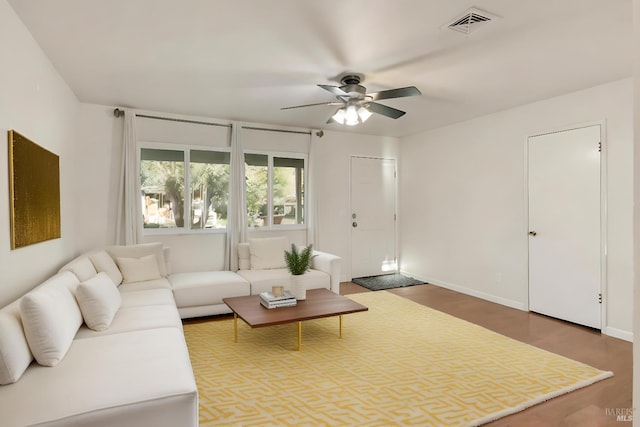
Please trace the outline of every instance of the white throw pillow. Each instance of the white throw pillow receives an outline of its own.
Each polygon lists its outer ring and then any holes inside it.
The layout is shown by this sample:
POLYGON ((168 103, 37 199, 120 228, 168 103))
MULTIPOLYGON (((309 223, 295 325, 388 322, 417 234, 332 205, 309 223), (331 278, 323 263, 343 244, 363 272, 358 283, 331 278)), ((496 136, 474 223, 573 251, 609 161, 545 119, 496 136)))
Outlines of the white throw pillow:
POLYGON ((111 324, 115 315, 120 307, 121 303, 121 295, 109 276, 106 273, 102 272, 94 277, 80 284, 76 290, 76 298, 85 322, 89 328, 98 331, 106 330, 111 324))
POLYGON ((65 271, 54 276, 39 287, 23 296, 20 302, 21 317, 28 344, 37 362, 45 366, 55 366, 63 359, 83 321, 81 313, 71 289, 77 286, 77 279, 71 272, 65 271))
POLYGON ((157 261, 155 255, 148 255, 140 258, 116 258, 116 260, 124 279, 123 283, 131 283, 159 279, 162 277, 159 271, 157 261))
POLYGON ((251 267, 252 270, 275 269, 286 268, 286 264, 284 256, 284 250, 292 250, 287 237, 275 237, 273 238, 249 239, 251 267))
POLYGON ((30 364, 33 359, 33 356, 30 350, 24 333, 20 316, 20 302, 16 301, 0 310, 0 385, 10 384, 15 382, 19 379, 30 364))
POLYGON ((103 272, 109 275, 109 276, 115 285, 120 285, 123 279, 122 275, 118 267, 113 259, 106 251, 102 250, 93 254, 90 254, 89 257, 93 264, 97 272, 103 272))
POLYGON ((168 275, 163 246, 161 242, 154 242, 152 243, 148 243, 132 245, 119 245, 106 247, 106 250, 112 257, 115 261, 118 258, 140 258, 149 255, 154 254, 156 258, 158 269, 162 277, 166 277, 168 275))
POLYGON ((93 264, 90 259, 86 256, 80 256, 62 267, 59 271, 70 271, 78 278, 79 282, 82 282, 89 279, 97 274, 97 272, 93 264))

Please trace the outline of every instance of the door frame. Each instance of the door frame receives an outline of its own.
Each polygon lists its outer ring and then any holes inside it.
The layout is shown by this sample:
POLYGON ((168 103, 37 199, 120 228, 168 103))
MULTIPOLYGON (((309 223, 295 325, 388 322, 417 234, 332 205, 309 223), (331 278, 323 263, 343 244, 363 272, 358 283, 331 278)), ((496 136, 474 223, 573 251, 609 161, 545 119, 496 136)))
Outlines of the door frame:
POLYGON ((351 188, 353 172, 352 167, 352 159, 356 158, 393 161, 395 168, 395 176, 394 189, 395 193, 394 202, 394 208, 396 215, 394 226, 394 257, 396 261, 397 268, 397 272, 400 272, 400 260, 398 255, 399 239, 398 233, 400 216, 398 210, 398 159, 394 157, 387 157, 368 155, 363 155, 351 154, 349 157, 349 201, 348 205, 349 211, 348 217, 349 241, 349 257, 348 276, 349 280, 353 279, 352 272, 352 264, 353 242, 351 226, 353 209, 352 196, 352 188, 351 188))
POLYGON ((526 309, 530 312, 530 297, 529 268, 530 264, 529 241, 529 181, 528 177, 529 171, 529 165, 528 146, 530 138, 540 136, 568 131, 594 126, 600 126, 600 290, 601 294, 600 315, 600 329, 604 334, 607 324, 607 247, 608 241, 607 230, 608 216, 607 169, 607 160, 606 119, 593 121, 571 125, 557 127, 549 130, 537 132, 529 134, 524 137, 524 189, 525 223, 523 229, 523 235, 526 243, 527 263, 527 294, 526 309))

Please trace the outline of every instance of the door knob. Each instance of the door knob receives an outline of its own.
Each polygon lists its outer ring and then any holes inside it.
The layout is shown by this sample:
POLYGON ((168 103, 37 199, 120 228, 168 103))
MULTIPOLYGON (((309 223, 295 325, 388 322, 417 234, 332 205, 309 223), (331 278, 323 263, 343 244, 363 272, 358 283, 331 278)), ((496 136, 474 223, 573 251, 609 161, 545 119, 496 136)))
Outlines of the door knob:
POLYGON ((356 228, 358 224, 356 224, 358 223, 354 221, 352 224, 352 227, 356 228))
POLYGON ((531 231, 530 230, 528 234, 531 236, 536 236, 537 234, 538 233, 534 230, 531 231))

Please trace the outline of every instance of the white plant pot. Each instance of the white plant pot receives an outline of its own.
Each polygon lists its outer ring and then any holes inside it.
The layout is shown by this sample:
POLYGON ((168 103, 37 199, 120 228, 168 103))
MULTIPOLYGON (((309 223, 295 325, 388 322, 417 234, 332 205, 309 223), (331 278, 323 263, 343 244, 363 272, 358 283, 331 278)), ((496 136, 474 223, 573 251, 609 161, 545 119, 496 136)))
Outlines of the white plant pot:
POLYGON ((291 275, 291 292, 296 299, 297 300, 306 300, 306 286, 304 278, 304 275, 291 275))

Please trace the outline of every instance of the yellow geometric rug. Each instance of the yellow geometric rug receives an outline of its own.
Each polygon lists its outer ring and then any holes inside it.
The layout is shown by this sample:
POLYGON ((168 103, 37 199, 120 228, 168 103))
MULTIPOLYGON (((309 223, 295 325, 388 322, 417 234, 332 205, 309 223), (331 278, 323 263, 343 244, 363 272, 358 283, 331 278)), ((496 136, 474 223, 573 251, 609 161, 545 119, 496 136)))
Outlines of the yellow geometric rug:
POLYGON ((239 319, 238 343, 233 343, 233 321, 229 319, 186 324, 184 330, 199 391, 201 427, 218 426, 473 426, 488 422, 614 375, 506 337, 483 328, 384 291, 348 295, 354 300, 368 307, 369 311, 344 316, 343 339, 338 338, 339 322, 337 317, 303 322, 302 351, 297 352, 297 324, 252 329, 239 319))

